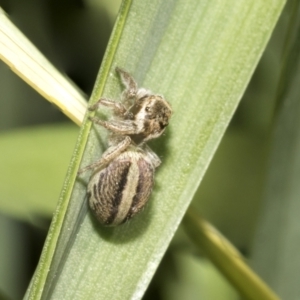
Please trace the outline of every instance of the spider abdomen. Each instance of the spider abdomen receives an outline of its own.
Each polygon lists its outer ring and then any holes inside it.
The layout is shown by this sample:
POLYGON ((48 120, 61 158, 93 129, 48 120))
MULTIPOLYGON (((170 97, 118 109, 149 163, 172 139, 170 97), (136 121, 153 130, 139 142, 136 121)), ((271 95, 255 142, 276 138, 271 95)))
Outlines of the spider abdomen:
POLYGON ((97 171, 91 178, 87 188, 89 205, 99 222, 107 226, 115 226, 123 223, 130 219, 141 210, 146 205, 151 193, 154 181, 154 170, 155 168, 149 160, 145 158, 145 153, 134 150, 127 150, 121 154, 100 171, 97 171))

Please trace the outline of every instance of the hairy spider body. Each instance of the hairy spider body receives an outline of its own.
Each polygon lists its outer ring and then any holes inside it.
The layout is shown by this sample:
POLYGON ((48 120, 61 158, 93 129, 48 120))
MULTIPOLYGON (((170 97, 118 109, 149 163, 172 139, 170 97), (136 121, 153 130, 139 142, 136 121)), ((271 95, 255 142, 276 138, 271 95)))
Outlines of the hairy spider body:
POLYGON ((99 160, 80 170, 79 173, 92 169, 93 173, 88 184, 87 191, 89 205, 99 222, 107 226, 115 226, 123 223, 130 219, 144 208, 150 196, 153 186, 155 169, 159 166, 161 162, 157 155, 144 143, 147 141, 158 137, 164 132, 172 113, 171 107, 165 99, 160 95, 155 95, 143 88, 138 89, 135 81, 131 75, 120 68, 116 68, 126 88, 122 94, 121 103, 110 99, 102 98, 88 109, 92 111, 95 110, 101 105, 111 108, 114 114, 114 118, 107 121, 103 121, 96 117, 88 118, 95 123, 107 128, 111 133, 109 140, 109 147, 103 154, 99 160))
POLYGON ((121 154, 106 167, 92 176, 88 185, 88 193, 89 203, 91 208, 99 222, 108 226, 114 226, 125 222, 131 218, 136 214, 144 207, 148 200, 152 190, 154 179, 154 172, 155 168, 150 160, 145 157, 144 153, 134 150, 127 150, 121 154))

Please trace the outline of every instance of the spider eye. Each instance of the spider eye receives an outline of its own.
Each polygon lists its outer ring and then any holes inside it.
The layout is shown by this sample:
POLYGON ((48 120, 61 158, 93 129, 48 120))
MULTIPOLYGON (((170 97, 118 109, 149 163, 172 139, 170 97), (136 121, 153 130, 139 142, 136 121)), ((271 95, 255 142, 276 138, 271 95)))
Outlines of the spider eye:
POLYGON ((150 112, 150 110, 151 110, 149 106, 147 106, 145 110, 147 111, 145 112, 150 112))

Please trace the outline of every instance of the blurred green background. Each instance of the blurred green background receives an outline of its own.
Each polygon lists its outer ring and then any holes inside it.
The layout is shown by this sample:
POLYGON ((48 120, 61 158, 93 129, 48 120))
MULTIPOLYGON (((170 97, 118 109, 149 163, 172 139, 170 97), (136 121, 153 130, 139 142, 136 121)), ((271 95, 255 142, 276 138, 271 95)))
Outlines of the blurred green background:
MULTIPOLYGON (((73 124, 55 107, 46 101, 30 87, 14 74, 4 63, 0 62, 0 169, 0 289, 4 299, 22 299, 39 258, 41 249, 63 182, 76 140, 79 128, 73 124)), ((292 7, 288 5, 281 17, 265 52, 257 68, 239 107, 195 197, 193 204, 201 214, 219 229, 246 257, 250 257, 256 228, 261 210, 261 205, 266 180, 274 118, 276 114, 276 96, 281 68, 281 59, 292 7)), ((94 0, 76 1, 59 0, 36 1, 0 0, 0 4, 15 24, 61 72, 65 73, 89 96, 105 50, 121 1, 98 1, 94 0), (101 36, 102 40, 93 40, 95 30, 101 36)), ((181 228, 175 237, 144 298, 149 299, 197 299, 197 289, 207 290, 207 299, 239 299, 238 295, 222 275, 203 257, 196 250, 181 228), (218 290, 213 289, 218 282, 218 290)))

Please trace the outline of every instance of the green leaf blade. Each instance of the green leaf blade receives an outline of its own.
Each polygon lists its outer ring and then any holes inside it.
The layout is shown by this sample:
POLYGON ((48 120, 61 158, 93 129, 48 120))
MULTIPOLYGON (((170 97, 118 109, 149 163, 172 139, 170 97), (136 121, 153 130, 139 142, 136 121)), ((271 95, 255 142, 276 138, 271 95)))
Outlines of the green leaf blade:
MULTIPOLYGON (((232 0, 225 1, 179 1, 133 1, 122 33, 115 31, 115 36, 121 35, 115 52, 109 49, 98 79, 92 99, 96 101, 102 95, 111 98, 118 98, 121 90, 119 80, 114 71, 116 65, 131 72, 140 85, 162 94, 168 99, 175 111, 165 136, 150 144, 162 159, 162 165, 157 172, 155 189, 151 198, 151 202, 141 214, 127 224, 113 229, 100 227, 91 214, 80 214, 84 199, 88 173, 74 183, 77 164, 71 167, 72 173, 69 186, 74 186, 72 197, 53 261, 53 265, 46 282, 44 299, 140 299, 146 289, 196 190, 221 139, 266 44, 285 1, 258 1, 251 3, 245 0, 237 2, 232 0), (69 231, 76 232, 69 243, 61 240, 70 237, 69 231), (102 93, 102 82, 106 83, 102 93), (65 256, 56 253, 68 253, 65 256), (75 220, 79 214, 79 221, 75 220)), ((86 148, 82 166, 96 160, 105 148, 105 130, 92 127, 86 148)), ((82 131, 82 138, 77 160, 90 130, 90 123, 86 123, 82 131)), ((51 245, 57 243, 56 237, 50 240, 51 245)), ((63 217, 64 212, 57 212, 63 217)))

